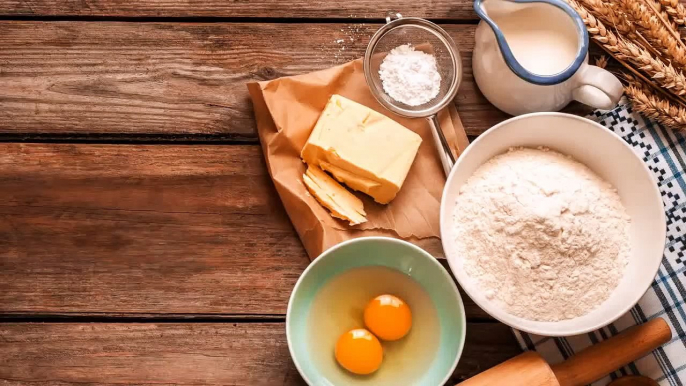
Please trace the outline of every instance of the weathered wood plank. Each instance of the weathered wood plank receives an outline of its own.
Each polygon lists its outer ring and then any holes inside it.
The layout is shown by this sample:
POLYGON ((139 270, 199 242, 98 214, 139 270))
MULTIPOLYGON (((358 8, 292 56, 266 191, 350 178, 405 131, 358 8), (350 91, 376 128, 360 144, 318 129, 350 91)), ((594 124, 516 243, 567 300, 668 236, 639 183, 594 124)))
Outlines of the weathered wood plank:
MULTIPOLYGON (((300 385, 304 384, 290 358, 283 323, 266 323, 209 324, 0 324, 0 349, 3 359, 0 363, 0 385, 37 385, 102 384, 172 384, 180 385, 201 384, 248 385, 300 385)), ((473 375, 519 353, 511 331, 501 323, 468 324, 468 333, 464 354, 449 384, 473 375)))
POLYGON ((0 349, 3 359, 0 363, 0 379, 5 385, 38 384, 69 384, 86 383, 109 384, 210 384, 239 385, 272 384, 299 385, 303 383, 289 356, 283 323, 265 324, 242 324, 0 324, 0 349))
MULTIPOLYGON (((309 261, 282 207, 266 171, 259 145, 218 146, 6 144, 0 144, 0 313, 19 315, 77 315, 162 317, 166 314, 217 316, 284 315, 291 289, 309 261)), ((473 303, 466 298, 468 316, 475 318, 489 318, 473 303)))
POLYGON ((82 312, 270 314, 284 314, 290 289, 309 261, 284 212, 265 170, 259 146, 177 146, 37 145, 1 144, 0 152, 0 311, 36 312, 82 312))
MULTIPOLYGON (((370 37, 380 25, 376 24, 319 24, 185 23, 1 22, 0 27, 0 134, 83 135, 168 135, 255 140, 255 124, 245 82, 305 73, 339 64, 362 56, 370 37)), ((478 91, 471 74, 474 25, 444 25, 461 48, 465 75, 456 102, 468 134, 475 135, 507 117, 487 102, 478 91)), ((248 4, 240 2, 221 2, 227 4, 248 4)))
POLYGON ((226 1, 220 0, 201 1, 197 0, 143 0, 137 1, 115 0, 64 1, 54 0, 0 0, 0 15, 13 16, 93 16, 126 17, 246 17, 269 18, 383 18, 387 10, 394 10, 408 16, 422 17, 436 19, 475 20, 477 16, 473 11, 472 0, 433 0, 428 2, 382 0, 378 1, 366 0, 349 0, 344 2, 332 0, 309 1, 305 0, 289 0, 286 6, 283 1, 277 0, 226 1))

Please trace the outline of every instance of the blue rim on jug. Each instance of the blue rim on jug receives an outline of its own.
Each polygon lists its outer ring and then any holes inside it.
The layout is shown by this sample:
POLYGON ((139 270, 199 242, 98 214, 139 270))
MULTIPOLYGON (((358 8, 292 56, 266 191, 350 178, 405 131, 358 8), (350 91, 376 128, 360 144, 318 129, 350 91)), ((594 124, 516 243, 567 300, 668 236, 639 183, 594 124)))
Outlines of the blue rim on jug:
POLYGON ((554 85, 565 81, 574 75, 585 60, 588 50, 589 42, 588 33, 582 19, 574 9, 562 0, 505 0, 514 3, 522 4, 531 3, 542 3, 554 6, 565 12, 573 21, 579 35, 580 40, 579 49, 575 58, 571 65, 561 72, 553 75, 540 75, 532 73, 522 66, 516 59, 501 30, 498 26, 488 15, 483 6, 484 0, 474 0, 474 9, 478 16, 488 24, 494 32, 499 47, 505 61, 509 68, 520 78, 528 82, 539 85, 554 85))

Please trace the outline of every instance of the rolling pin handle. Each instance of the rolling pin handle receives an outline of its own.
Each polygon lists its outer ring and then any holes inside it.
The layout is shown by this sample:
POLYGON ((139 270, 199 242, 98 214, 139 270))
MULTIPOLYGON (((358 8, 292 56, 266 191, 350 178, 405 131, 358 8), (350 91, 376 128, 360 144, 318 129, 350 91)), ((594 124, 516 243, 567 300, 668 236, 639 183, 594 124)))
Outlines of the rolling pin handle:
POLYGON ((559 364, 551 367, 560 386, 584 386, 600 379, 608 374, 649 353, 663 344, 671 340, 672 334, 669 325, 661 318, 656 318, 645 323, 631 328, 617 335, 598 344, 594 345, 559 364))
POLYGON ((457 386, 490 386, 497 385, 520 386, 559 386, 554 374, 546 361, 536 352, 528 351, 502 363, 492 368, 456 385, 457 386))

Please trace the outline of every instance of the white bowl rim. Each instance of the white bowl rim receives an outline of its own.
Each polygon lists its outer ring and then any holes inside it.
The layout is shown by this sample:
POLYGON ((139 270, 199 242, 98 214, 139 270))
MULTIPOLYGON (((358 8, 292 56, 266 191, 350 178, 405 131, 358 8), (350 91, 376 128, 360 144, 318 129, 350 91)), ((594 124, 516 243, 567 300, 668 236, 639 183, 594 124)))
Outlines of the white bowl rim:
POLYGON ((353 243, 369 240, 385 241, 398 243, 414 249, 431 260, 434 265, 438 266, 444 277, 451 285, 452 290, 460 301, 459 304, 460 317, 464 320, 464 326, 460 338, 460 346, 458 347, 457 354, 449 371, 440 384, 445 384, 453 374, 462 355, 465 342, 467 326, 467 320, 464 306, 464 302, 460 294, 455 281, 447 270, 438 262, 437 258, 418 246, 407 241, 390 237, 378 236, 365 236, 344 241, 333 246, 323 252, 309 264, 307 268, 300 275, 290 295, 287 310, 286 321, 285 325, 288 345, 290 355, 298 371, 308 385, 313 386, 315 385, 304 373, 295 355, 289 331, 293 301, 293 297, 306 275, 320 260, 338 249, 353 243))
MULTIPOLYGON (((446 240, 443 236, 443 218, 447 215, 444 211, 447 206, 447 191, 454 177, 459 166, 478 145, 482 141, 496 131, 504 129, 513 122, 540 116, 553 116, 561 118, 577 120, 596 127, 626 148, 634 156, 638 158, 631 147, 618 135, 598 123, 586 118, 570 114, 557 112, 536 112, 512 117, 491 127, 473 141, 456 161, 446 181, 443 192, 440 206, 441 242, 449 267, 461 287, 476 304, 494 318, 511 327, 521 331, 542 336, 557 337, 572 336, 586 333, 600 329, 614 322, 632 309, 651 287, 652 281, 644 291, 638 292, 627 305, 614 315, 587 327, 566 331, 554 332, 543 329, 532 328, 511 321, 506 321, 493 314, 490 310, 492 303, 483 302, 473 295, 474 288, 470 288, 469 283, 463 283, 457 273, 458 269, 448 255, 450 249, 446 248, 446 240)), ((661 228, 661 239, 666 239, 666 217, 662 200, 657 184, 653 183, 651 188, 655 201, 660 205, 661 221, 665 226, 661 228)), ((663 253, 655 259, 654 268, 650 270, 654 279, 660 269, 663 253)), ((651 181, 655 181, 645 162, 639 158, 642 170, 649 176, 651 181)))

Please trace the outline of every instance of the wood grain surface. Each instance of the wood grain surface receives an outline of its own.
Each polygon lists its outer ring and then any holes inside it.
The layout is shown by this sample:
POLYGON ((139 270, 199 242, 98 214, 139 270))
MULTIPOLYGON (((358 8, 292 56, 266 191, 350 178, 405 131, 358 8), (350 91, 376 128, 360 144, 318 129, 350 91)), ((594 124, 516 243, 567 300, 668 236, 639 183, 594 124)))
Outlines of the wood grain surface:
MULTIPOLYGON (((0 278, 0 312, 16 314, 100 315, 193 314, 224 316, 284 315, 291 289, 309 261, 282 207, 265 168, 260 147, 255 145, 212 146, 116 145, 0 144, 0 278)), ((473 302, 467 301, 467 311, 470 317, 489 319, 473 302)))
MULTIPOLYGON (((53 136, 106 136, 153 137, 168 140, 171 134, 184 139, 226 139, 256 141, 255 125, 246 83, 309 72, 330 67, 362 56, 370 37, 378 29, 379 24, 153 23, 89 22, 1 22, 0 30, 0 134, 53 136)), ((471 75, 471 55, 475 25, 444 25, 461 49, 464 73, 456 104, 464 125, 470 135, 475 135, 506 118, 479 93, 471 75)))
MULTIPOLYGON (((108 323, 92 324, 18 324, 0 324, 0 385, 127 384, 164 384, 187 385, 197 384, 250 385, 304 385, 289 355, 284 323, 226 323, 112 324, 108 323)), ((515 348, 513 335, 506 326, 494 323, 469 323, 464 353, 456 371, 448 384, 453 384, 520 353, 515 348)))
POLYGON ((176 146, 39 145, 1 144, 0 149, 0 241, 0 311, 69 312, 284 314, 290 290, 309 261, 283 210, 266 172, 259 146, 176 146))
MULTIPOLYGON (((155 384, 304 385, 289 356, 284 324, 287 301, 292 287, 309 262, 267 174, 256 136, 252 108, 245 84, 324 69, 362 56, 371 35, 379 28, 387 9, 440 21, 459 45, 465 74, 455 102, 468 134, 474 136, 506 118, 478 92, 470 70, 476 20, 471 0, 390 1, 174 0, 0 0, 0 385, 155 384)), ((521 352, 509 328, 496 322, 463 294, 468 321, 467 340, 461 362, 448 384, 454 384, 521 352)))
POLYGON ((349 0, 345 1, 325 0, 310 1, 304 0, 260 0, 238 1, 214 0, 140 0, 136 1, 124 0, 99 0, 77 1, 43 0, 0 0, 0 15, 12 16, 58 16, 161 17, 240 17, 263 18, 366 18, 382 19, 388 10, 394 10, 408 16, 422 17, 435 19, 476 20, 472 0, 434 0, 421 2, 409 0, 349 0))

